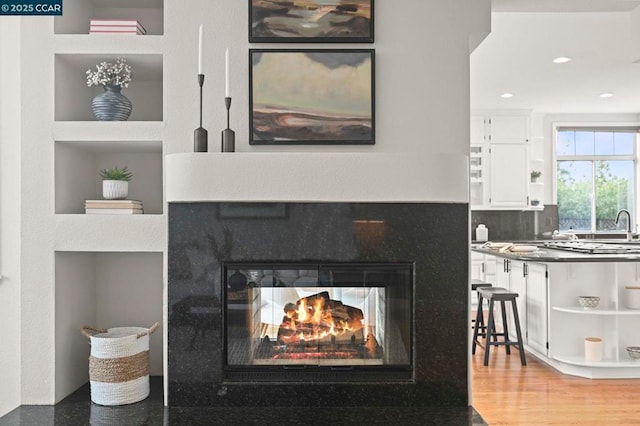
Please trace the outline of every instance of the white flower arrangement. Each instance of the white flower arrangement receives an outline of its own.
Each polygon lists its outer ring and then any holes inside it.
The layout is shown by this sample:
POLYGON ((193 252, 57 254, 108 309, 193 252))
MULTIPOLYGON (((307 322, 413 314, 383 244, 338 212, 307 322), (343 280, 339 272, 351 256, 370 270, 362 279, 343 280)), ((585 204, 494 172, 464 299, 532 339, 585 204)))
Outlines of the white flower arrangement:
POLYGON ((87 85, 90 87, 94 85, 100 85, 104 86, 109 85, 118 86, 122 88, 128 87, 132 74, 130 65, 126 64, 126 60, 123 58, 117 58, 116 63, 102 62, 96 66, 96 72, 89 69, 86 71, 87 79, 87 85))

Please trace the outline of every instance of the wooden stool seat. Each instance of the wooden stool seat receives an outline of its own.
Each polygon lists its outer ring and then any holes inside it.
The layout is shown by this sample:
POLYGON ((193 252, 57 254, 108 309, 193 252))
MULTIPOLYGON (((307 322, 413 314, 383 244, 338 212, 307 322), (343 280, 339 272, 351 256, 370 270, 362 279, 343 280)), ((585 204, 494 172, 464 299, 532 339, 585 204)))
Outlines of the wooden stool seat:
MULTIPOLYGON (((516 299, 519 295, 504 288, 498 287, 485 287, 477 288, 478 294, 478 305, 481 306, 484 299, 488 300, 489 306, 489 314, 486 326, 486 343, 484 361, 484 365, 488 366, 491 346, 505 346, 507 355, 511 353, 510 348, 512 346, 516 347, 519 351, 522 365, 526 365, 526 360, 523 347, 523 343, 520 324, 517 307, 516 299), (512 309, 516 330, 517 341, 515 342, 509 339, 509 335, 507 323, 506 306, 506 302, 511 302, 512 309), (500 333, 496 332, 494 317, 494 304, 495 300, 501 304, 501 311, 503 326, 503 332, 500 333), (503 337, 504 341, 498 341, 497 337, 503 337)), ((472 347, 472 354, 475 354, 476 346, 478 345, 479 327, 475 326, 472 347)), ((479 309, 476 318, 476 326, 480 318, 480 311, 479 309)))

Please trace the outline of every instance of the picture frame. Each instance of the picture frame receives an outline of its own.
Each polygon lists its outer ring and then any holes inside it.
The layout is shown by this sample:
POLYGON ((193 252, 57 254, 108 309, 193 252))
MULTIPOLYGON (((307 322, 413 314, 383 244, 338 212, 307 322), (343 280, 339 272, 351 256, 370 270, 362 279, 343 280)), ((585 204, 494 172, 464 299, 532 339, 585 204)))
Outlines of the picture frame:
POLYGON ((260 0, 249 0, 249 43, 374 43, 374 0, 353 0, 346 4, 338 0, 332 1, 316 1, 312 0, 298 1, 260 0))
POLYGON ((375 145, 375 49, 249 49, 249 145, 375 145))

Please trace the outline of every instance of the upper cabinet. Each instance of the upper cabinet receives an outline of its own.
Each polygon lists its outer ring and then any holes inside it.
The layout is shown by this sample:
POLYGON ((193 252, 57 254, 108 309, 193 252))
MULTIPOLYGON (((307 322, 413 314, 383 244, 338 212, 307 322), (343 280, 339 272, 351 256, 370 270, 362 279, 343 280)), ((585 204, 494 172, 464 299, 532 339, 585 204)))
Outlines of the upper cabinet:
POLYGON ((525 208, 529 206, 529 189, 528 146, 524 145, 510 144, 492 144, 490 151, 490 162, 491 166, 490 171, 490 184, 491 186, 489 202, 491 207, 510 207, 525 208))
POLYGON ((529 117, 526 115, 493 115, 489 117, 489 133, 490 143, 495 144, 526 144, 529 140, 529 117))
POLYGON ((502 113, 496 114, 490 113, 472 114, 470 128, 470 193, 470 202, 472 209, 519 209, 540 208, 531 206, 530 187, 530 148, 529 144, 530 132, 530 115, 520 112, 512 114, 502 113))

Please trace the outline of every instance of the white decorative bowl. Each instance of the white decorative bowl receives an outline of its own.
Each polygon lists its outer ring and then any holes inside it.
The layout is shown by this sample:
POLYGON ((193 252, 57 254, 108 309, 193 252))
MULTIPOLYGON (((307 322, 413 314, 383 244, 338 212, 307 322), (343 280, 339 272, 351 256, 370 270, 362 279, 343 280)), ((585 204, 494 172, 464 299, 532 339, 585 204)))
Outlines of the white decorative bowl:
POLYGON ((581 306, 586 309, 591 309, 595 308, 599 305, 600 299, 600 297, 594 296, 579 296, 578 298, 580 306, 581 306))
POLYGON ((640 347, 636 346, 629 346, 626 348, 630 358, 634 360, 640 360, 640 347))

